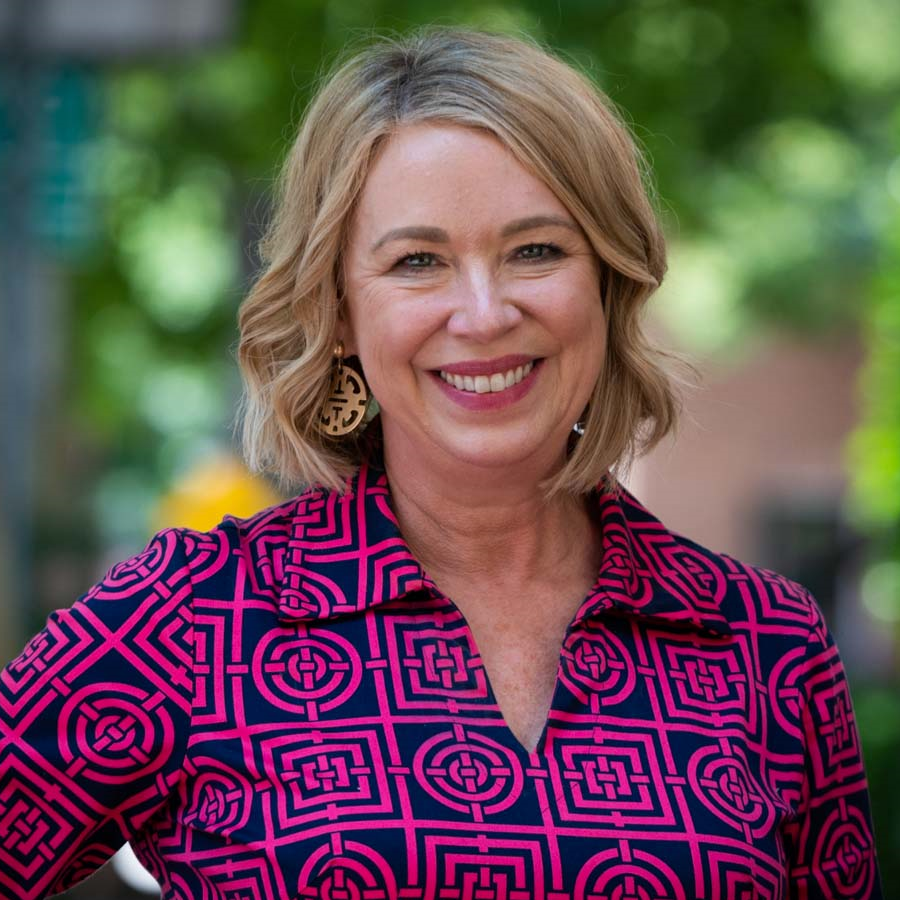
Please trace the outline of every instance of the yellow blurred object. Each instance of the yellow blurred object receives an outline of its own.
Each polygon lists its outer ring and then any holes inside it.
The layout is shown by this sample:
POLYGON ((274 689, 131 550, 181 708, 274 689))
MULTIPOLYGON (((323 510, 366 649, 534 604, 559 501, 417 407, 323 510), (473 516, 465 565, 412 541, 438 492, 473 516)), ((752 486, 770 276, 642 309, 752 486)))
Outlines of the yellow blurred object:
POLYGON ((264 480, 251 474, 235 457, 224 455, 211 456, 192 468, 161 497, 152 513, 151 522, 154 530, 170 527, 186 527, 205 532, 218 524, 226 514, 247 517, 284 499, 264 480))

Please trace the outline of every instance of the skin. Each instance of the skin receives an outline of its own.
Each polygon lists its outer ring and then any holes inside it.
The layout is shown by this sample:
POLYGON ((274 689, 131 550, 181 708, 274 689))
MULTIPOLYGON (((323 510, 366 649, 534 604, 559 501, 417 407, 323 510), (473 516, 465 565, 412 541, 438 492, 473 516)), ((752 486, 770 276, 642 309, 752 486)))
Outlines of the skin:
POLYGON ((470 626, 504 718, 523 746, 533 750, 543 729, 555 684, 560 648, 568 624, 597 575, 601 537, 582 499, 566 497, 547 502, 539 485, 564 464, 569 435, 589 399, 602 368, 606 337, 596 256, 576 221, 550 189, 521 165, 497 139, 483 132, 455 125, 429 124, 402 127, 383 147, 367 178, 351 227, 344 271, 346 294, 340 333, 349 355, 357 355, 381 410, 386 467, 401 528, 414 553, 442 591, 458 606, 470 626), (530 391, 502 409, 471 410, 451 400, 435 372, 455 362, 496 359, 511 353, 540 358, 530 391), (511 226, 537 217, 558 220, 509 233, 511 226), (420 228, 418 237, 402 235, 410 227, 420 228))

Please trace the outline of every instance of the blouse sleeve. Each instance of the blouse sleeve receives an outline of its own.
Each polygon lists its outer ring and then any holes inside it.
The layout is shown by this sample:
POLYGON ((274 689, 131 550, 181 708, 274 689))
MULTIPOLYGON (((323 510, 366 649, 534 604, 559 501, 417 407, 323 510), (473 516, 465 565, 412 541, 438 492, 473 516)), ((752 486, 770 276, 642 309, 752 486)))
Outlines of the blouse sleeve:
POLYGON ((0 899, 33 900, 63 891, 97 869, 167 801, 180 778, 189 729, 192 694, 192 600, 190 575, 180 531, 168 530, 157 534, 142 553, 113 567, 102 580, 70 608, 50 614, 46 626, 0 674, 0 899))
POLYGON ((804 677, 801 725, 804 745, 804 771, 797 816, 787 832, 788 876, 791 900, 881 900, 882 896, 870 810, 869 798, 860 745, 845 672, 832 636, 817 611, 817 621, 809 637, 804 677))

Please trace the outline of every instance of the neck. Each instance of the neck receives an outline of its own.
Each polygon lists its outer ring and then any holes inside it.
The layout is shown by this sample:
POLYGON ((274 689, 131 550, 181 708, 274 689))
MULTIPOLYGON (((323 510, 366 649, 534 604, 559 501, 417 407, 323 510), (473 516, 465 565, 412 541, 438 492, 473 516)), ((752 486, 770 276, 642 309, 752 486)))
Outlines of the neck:
POLYGON ((493 583, 518 584, 547 581, 564 566, 595 577, 599 540, 584 498, 560 495, 548 501, 540 484, 553 472, 553 468, 521 466, 505 468, 483 468, 457 463, 441 468, 431 460, 425 466, 419 455, 391 453, 385 445, 385 466, 391 487, 393 504, 403 535, 426 571, 440 584, 443 577, 473 577, 493 583))

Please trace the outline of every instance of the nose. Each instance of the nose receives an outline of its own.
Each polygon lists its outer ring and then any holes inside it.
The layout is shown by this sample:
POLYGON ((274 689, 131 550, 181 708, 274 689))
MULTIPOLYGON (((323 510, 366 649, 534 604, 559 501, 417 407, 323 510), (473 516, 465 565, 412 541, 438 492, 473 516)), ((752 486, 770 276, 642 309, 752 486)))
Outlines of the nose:
POLYGON ((482 343, 492 342, 517 326, 523 318, 520 308, 507 292, 508 288, 489 273, 468 273, 458 284, 455 300, 455 307, 448 322, 448 331, 454 336, 482 343))

